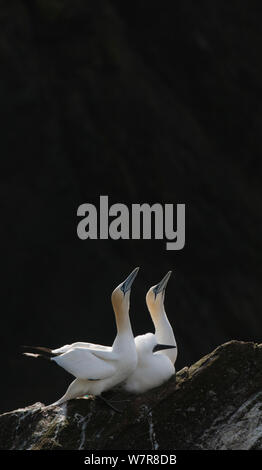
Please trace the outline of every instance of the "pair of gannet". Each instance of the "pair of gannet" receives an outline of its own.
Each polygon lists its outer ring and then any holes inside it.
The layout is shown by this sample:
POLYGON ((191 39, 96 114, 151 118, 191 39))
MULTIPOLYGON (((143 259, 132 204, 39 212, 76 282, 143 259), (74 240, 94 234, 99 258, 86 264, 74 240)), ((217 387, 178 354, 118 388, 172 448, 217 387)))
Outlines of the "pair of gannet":
POLYGON ((129 316, 130 294, 132 284, 140 268, 135 268, 127 278, 113 291, 111 299, 116 321, 117 334, 112 347, 82 342, 78 342, 55 349, 40 347, 29 347, 38 353, 27 352, 23 354, 37 358, 44 357, 56 362, 60 366, 76 377, 62 397, 50 406, 61 404, 68 400, 89 394, 105 399, 100 395, 120 383, 127 390, 135 393, 139 393, 160 385, 171 377, 175 372, 174 364, 177 354, 175 338, 164 309, 164 298, 165 288, 171 273, 170 271, 158 285, 152 287, 148 292, 146 298, 147 305, 155 327, 155 334, 150 333, 138 336, 134 339, 129 316))

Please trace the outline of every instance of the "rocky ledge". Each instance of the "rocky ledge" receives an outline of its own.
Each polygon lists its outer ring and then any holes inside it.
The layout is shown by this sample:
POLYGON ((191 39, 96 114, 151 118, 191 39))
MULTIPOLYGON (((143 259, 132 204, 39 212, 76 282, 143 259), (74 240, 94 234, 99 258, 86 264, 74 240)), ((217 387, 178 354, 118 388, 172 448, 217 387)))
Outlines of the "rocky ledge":
POLYGON ((92 397, 77 399, 57 407, 47 408, 41 403, 36 403, 28 407, 5 413, 0 416, 0 449, 73 449, 112 450, 129 449, 135 450, 206 449, 262 449, 262 344, 234 340, 221 345, 194 364, 179 371, 176 376, 160 387, 142 395, 130 395, 118 389, 108 392, 105 396, 116 407, 123 412, 118 413, 107 406, 102 400, 92 397))

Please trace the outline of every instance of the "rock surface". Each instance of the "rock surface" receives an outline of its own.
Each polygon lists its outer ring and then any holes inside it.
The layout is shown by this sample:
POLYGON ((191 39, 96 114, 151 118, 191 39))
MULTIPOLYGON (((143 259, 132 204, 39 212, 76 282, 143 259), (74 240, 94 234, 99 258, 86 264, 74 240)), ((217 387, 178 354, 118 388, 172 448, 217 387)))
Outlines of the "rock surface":
POLYGON ((31 406, 5 413, 0 416, 0 449, 66 449, 119 450, 130 449, 134 450, 207 449, 262 449, 262 345, 251 342, 242 342, 234 340, 220 346, 190 367, 185 367, 173 378, 164 385, 145 394, 137 396, 127 394, 119 389, 108 392, 106 397, 115 406, 122 410, 121 414, 114 411, 99 399, 91 397, 74 400, 58 407, 47 408, 41 403, 36 403, 31 406))

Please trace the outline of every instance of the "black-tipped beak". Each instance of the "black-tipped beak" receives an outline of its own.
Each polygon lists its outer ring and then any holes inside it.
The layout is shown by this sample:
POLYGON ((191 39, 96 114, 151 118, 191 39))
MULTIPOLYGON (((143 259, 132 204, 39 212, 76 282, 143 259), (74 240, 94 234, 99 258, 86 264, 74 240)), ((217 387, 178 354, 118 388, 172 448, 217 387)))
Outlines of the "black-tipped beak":
POLYGON ((168 272, 160 282, 155 286, 153 290, 155 295, 155 298, 160 292, 164 292, 169 279, 172 273, 172 271, 168 271, 168 272))
POLYGON ((157 344, 158 345, 154 346, 153 351, 154 352, 160 351, 165 349, 169 349, 176 348, 176 346, 175 345, 171 345, 157 344))
POLYGON ((134 269, 127 278, 122 284, 121 287, 122 292, 123 290, 124 295, 130 290, 134 280, 139 270, 139 267, 138 267, 134 269))

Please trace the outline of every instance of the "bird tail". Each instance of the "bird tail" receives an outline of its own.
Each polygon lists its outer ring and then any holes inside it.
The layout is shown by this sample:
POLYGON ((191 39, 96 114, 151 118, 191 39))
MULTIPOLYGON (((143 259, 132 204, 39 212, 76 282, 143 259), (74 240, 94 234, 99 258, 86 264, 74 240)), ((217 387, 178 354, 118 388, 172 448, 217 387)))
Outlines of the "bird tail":
POLYGON ((50 360, 54 357, 59 355, 59 353, 53 353, 51 349, 44 347, 23 346, 22 346, 23 349, 26 349, 26 352, 23 352, 23 354, 29 357, 38 358, 43 358, 49 360, 50 360))
POLYGON ((37 358, 44 359, 50 361, 52 360, 52 358, 45 355, 36 353, 31 353, 26 352, 22 353, 22 354, 28 357, 37 358))

